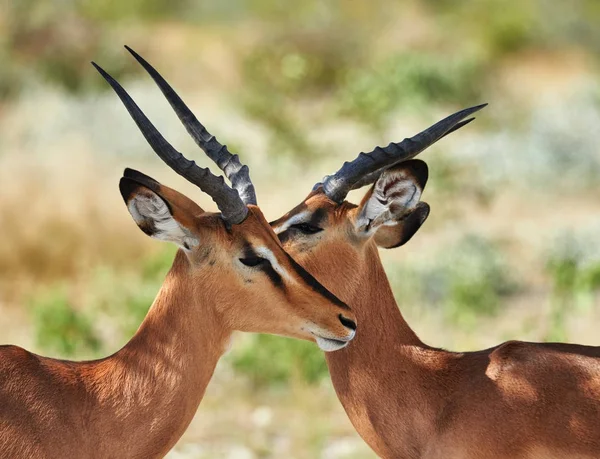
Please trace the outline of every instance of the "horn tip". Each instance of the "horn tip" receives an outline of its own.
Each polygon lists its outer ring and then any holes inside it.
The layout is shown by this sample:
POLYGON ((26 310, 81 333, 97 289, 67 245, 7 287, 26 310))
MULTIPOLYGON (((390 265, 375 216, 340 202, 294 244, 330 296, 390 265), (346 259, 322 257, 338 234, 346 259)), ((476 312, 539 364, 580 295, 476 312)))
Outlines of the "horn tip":
POLYGON ((138 56, 137 52, 132 49, 132 48, 127 45, 124 45, 124 48, 131 54, 135 57, 136 56, 138 56))
POLYGON ((110 79, 110 75, 101 67, 93 61, 91 61, 91 65, 106 79, 110 79))

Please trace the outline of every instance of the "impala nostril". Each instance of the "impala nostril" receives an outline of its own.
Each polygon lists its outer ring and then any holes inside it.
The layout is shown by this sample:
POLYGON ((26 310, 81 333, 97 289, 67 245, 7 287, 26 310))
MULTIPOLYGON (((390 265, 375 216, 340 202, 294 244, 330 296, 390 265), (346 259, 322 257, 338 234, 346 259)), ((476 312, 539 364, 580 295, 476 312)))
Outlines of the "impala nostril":
POLYGON ((341 314, 338 315, 339 319, 342 324, 343 325, 348 328, 354 331, 355 331, 357 327, 356 323, 352 320, 345 317, 341 314))

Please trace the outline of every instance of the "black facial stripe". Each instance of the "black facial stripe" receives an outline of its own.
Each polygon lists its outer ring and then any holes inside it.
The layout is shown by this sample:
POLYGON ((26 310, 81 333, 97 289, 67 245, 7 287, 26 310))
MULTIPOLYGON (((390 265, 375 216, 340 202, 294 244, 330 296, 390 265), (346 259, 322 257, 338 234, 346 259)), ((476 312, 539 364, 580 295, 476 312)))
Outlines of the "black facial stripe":
MULTIPOLYGON (((270 263, 263 263, 258 269, 262 270, 269 278, 275 287, 281 289, 285 291, 285 286, 283 282, 282 278, 274 269, 270 263)), ((246 241, 244 245, 243 253, 245 258, 249 258, 260 257, 254 251, 252 246, 246 241)))
POLYGON ((249 258, 256 257, 257 256, 252 247, 248 241, 244 241, 243 246, 243 250, 244 256, 245 258, 249 258))
POLYGON ((289 230, 289 229, 277 234, 277 236, 279 240, 282 244, 288 241, 291 237, 291 233, 289 230))
POLYGON ((284 285, 281 277, 274 269, 270 264, 266 265, 262 269, 269 278, 274 285, 275 287, 280 289, 285 290, 285 285, 284 285))
POLYGON ((325 209, 321 208, 319 208, 313 213, 308 221, 304 222, 312 226, 319 227, 321 225, 323 221, 326 217, 326 213, 325 209))
POLYGON ((326 289, 311 275, 303 268, 297 263, 286 253, 292 267, 301 278, 310 286, 312 290, 318 293, 325 298, 343 309, 350 310, 350 308, 343 302, 326 289))

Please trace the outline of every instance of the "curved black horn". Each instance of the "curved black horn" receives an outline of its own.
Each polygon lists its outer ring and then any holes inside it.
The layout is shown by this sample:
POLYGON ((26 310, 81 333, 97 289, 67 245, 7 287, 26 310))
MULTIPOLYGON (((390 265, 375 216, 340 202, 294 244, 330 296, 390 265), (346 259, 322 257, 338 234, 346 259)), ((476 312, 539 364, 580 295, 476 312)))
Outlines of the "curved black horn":
POLYGON ((242 223, 248 213, 248 209, 241 199, 237 191, 229 187, 221 176, 217 177, 211 173, 209 169, 200 168, 195 162, 187 159, 171 145, 163 137, 119 83, 100 67, 92 61, 94 66, 110 85, 117 94, 142 133, 157 155, 173 170, 211 196, 221 212, 223 219, 232 224, 242 223))
MULTIPOLYGON (((324 193, 332 200, 339 203, 343 201, 350 190, 374 181, 385 168, 414 157, 446 135, 469 123, 473 119, 465 120, 463 119, 478 111, 488 104, 483 104, 462 110, 451 115, 411 138, 407 138, 399 143, 391 143, 386 147, 377 147, 369 153, 360 153, 356 159, 350 162, 345 162, 341 168, 334 174, 325 178, 322 183, 324 193)), ((315 186, 321 186, 321 182, 315 186)))
POLYGON ((249 170, 246 165, 242 165, 237 154, 233 155, 228 150, 226 145, 222 145, 215 137, 208 132, 165 79, 160 75, 158 71, 143 58, 129 47, 125 47, 150 75, 158 86, 195 142, 218 166, 230 181, 233 188, 237 190, 244 204, 257 204, 255 190, 249 175, 249 170))
MULTIPOLYGON (((401 160, 388 166, 382 168, 372 173, 364 175, 362 178, 351 187, 352 190, 361 188, 365 186, 369 185, 375 182, 381 175, 385 170, 396 165, 404 160, 401 160)), ((473 117, 466 120, 462 121, 456 125, 442 136, 443 137, 457 130, 476 119, 473 117)))

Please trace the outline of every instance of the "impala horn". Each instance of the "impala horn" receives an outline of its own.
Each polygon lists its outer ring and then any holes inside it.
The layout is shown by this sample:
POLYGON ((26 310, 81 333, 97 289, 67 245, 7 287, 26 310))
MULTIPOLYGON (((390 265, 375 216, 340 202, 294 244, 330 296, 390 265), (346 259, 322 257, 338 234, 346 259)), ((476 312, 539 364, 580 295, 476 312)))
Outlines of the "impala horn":
POLYGON ((238 191, 243 203, 256 205, 257 201, 254 187, 250 179, 248 166, 242 165, 237 154, 231 154, 228 150, 226 145, 222 145, 216 138, 208 132, 165 79, 161 76, 155 68, 128 46, 124 46, 150 75, 163 93, 190 135, 201 149, 205 151, 208 157, 216 163, 230 181, 234 189, 238 191))
POLYGON ((149 144, 160 158, 172 169, 187 180, 197 186, 204 192, 209 194, 218 207, 224 220, 231 224, 239 224, 245 219, 248 213, 247 204, 256 204, 254 188, 250 180, 247 166, 241 166, 237 155, 231 155, 224 145, 219 144, 217 140, 204 129, 177 95, 165 82, 166 88, 171 90, 170 102, 173 107, 177 103, 176 111, 198 144, 206 151, 207 155, 221 167, 234 186, 239 185, 240 189, 233 189, 226 184, 222 176, 218 177, 212 174, 208 168, 201 168, 193 161, 187 159, 171 145, 166 140, 149 120, 121 85, 93 61, 92 64, 110 85, 119 97, 149 144), (197 131, 208 139, 193 135, 195 131, 194 121, 202 128, 197 131))
POLYGON ((411 159, 446 135, 459 129, 474 120, 474 118, 464 119, 487 105, 482 104, 464 109, 449 116, 411 138, 404 139, 401 143, 391 143, 386 147, 377 147, 372 151, 368 153, 361 152, 356 159, 350 162, 345 162, 341 168, 333 175, 325 177, 323 181, 316 184, 314 189, 322 186, 324 192, 329 198, 338 203, 342 202, 350 191, 372 183, 379 177, 384 170, 400 162, 411 159))

